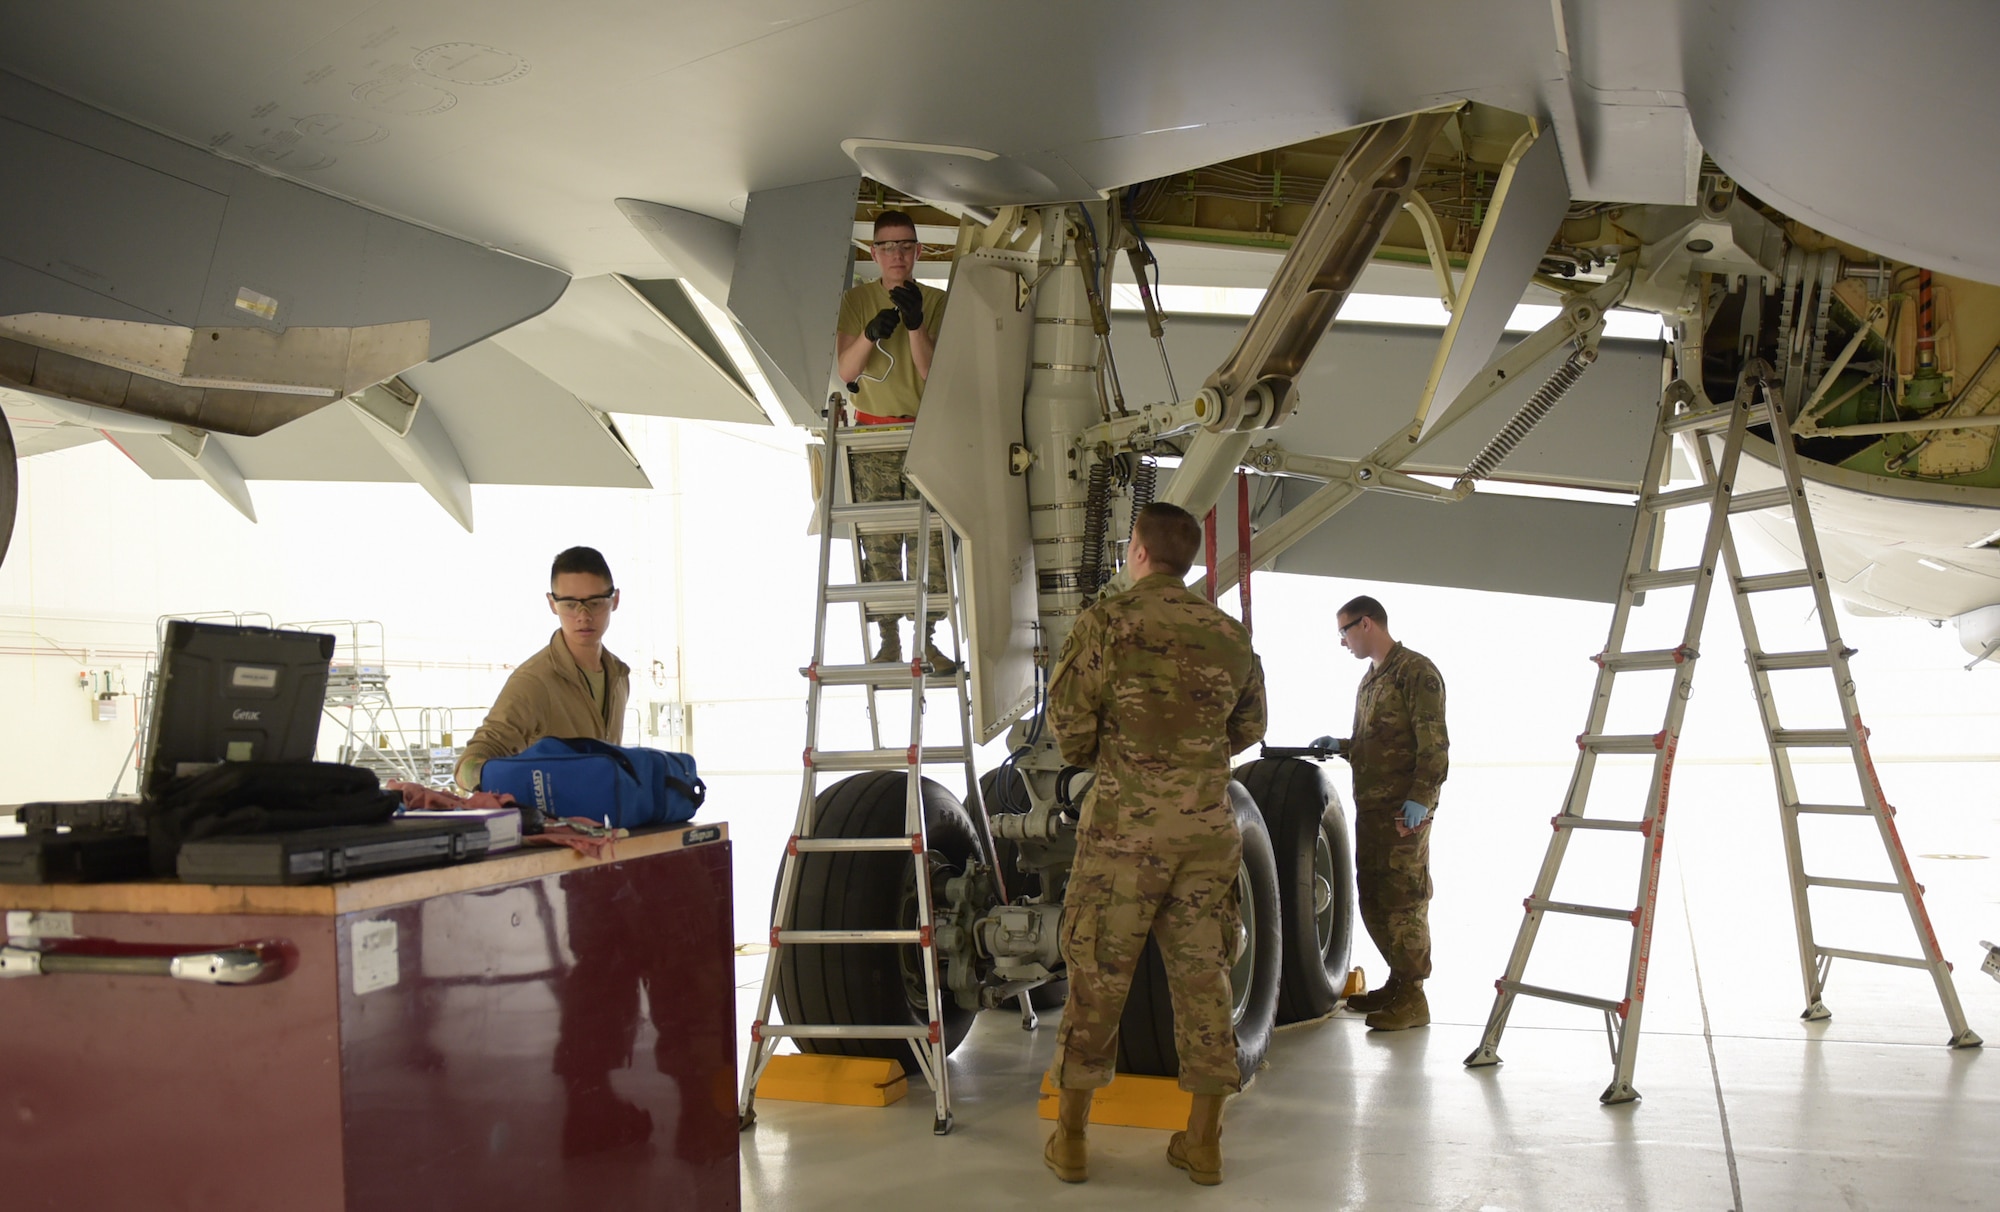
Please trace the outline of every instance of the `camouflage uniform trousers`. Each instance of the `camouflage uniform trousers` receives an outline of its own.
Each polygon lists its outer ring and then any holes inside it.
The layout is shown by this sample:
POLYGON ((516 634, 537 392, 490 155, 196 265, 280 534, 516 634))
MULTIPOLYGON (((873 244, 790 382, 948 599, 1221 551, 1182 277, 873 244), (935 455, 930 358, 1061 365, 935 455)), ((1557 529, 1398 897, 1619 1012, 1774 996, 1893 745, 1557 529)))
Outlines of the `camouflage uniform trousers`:
POLYGON ((1428 823, 1409 837, 1399 836, 1396 827, 1402 818, 1400 800, 1394 807, 1361 805, 1358 809, 1356 858, 1359 911, 1366 930, 1387 963, 1391 975, 1407 982, 1427 979, 1432 969, 1428 909, 1433 889, 1429 868, 1429 842, 1431 827, 1428 823))
POLYGON ((1180 1087, 1193 1093, 1218 1095, 1240 1090, 1230 977, 1230 948, 1240 924, 1235 887, 1241 861, 1241 841, 1234 832, 1141 851, 1107 851, 1093 847, 1081 847, 1066 891, 1061 946, 1067 966, 1069 991, 1050 1074, 1053 1085, 1089 1090, 1107 1085, 1113 1080, 1120 1020, 1149 933, 1158 938, 1174 1014, 1180 1087))
MULTIPOLYGON (((905 477, 903 451, 858 451, 849 455, 853 501, 860 503, 914 499, 919 495, 905 477)), ((862 581, 903 581, 906 548, 909 562, 914 565, 917 535, 874 534, 862 536, 859 541, 863 556, 862 581)), ((943 545, 941 536, 933 533, 928 560, 928 593, 940 599, 945 592, 943 545)), ((944 617, 943 609, 935 608, 925 611, 932 621, 944 617)), ((870 620, 893 620, 904 616, 869 614, 870 620)))

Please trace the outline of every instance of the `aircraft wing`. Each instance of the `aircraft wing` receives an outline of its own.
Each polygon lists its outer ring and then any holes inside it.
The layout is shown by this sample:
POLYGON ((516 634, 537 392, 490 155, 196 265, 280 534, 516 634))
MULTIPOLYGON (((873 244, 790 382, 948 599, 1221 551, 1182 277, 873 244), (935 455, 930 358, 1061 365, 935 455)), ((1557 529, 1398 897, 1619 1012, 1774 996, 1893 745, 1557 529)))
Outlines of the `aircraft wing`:
MULTIPOLYGON (((1766 200, 1878 255, 2000 283, 1986 202, 2000 185, 1980 106, 1948 105, 1908 80, 1982 79, 1992 42, 1991 6, 1953 4, 1918 22, 1851 0, 1603 0, 1245 2, 1224 21, 1200 4, 781 0, 769 5, 409 1, 393 5, 234 0, 184 7, 76 0, 0 6, 0 147, 11 173, 0 199, 0 373, 15 344, 113 369, 135 361, 120 324, 143 327, 154 396, 193 393, 239 421, 116 433, 137 462, 160 475, 200 475, 248 513, 247 481, 268 476, 416 480, 468 526, 470 482, 643 483, 606 416, 633 413, 761 423, 766 417, 686 288, 657 285, 681 277, 730 311, 791 421, 808 425, 825 399, 830 320, 853 260, 845 241, 860 178, 968 212, 1079 199, 1190 174, 1195 170, 1457 101, 1518 114, 1552 137, 1563 186, 1579 206, 1691 206, 1716 167, 1766 200), (264 356, 270 342, 300 346, 341 341, 348 360, 264 356), (1922 62, 1922 75, 1848 66, 1922 62), (1852 147, 1869 147, 1868 172, 1853 171, 1852 147)), ((1567 408, 1515 465, 1565 484, 1617 485, 1630 458, 1610 439, 1624 411, 1567 408)), ((25 449, 50 450, 98 426, 47 416, 21 423, 25 449)), ((1245 196, 1275 213, 1288 205, 1274 157, 1268 185, 1245 196)), ((81 402, 116 407, 144 393, 112 388, 81 402)), ((1234 247, 1255 234, 1225 222, 1208 233, 1234 247)), ((1455 199, 1475 226, 1481 201, 1455 199)), ((1446 132, 1469 157, 1462 122, 1446 132)))
MULTIPOLYGON (((423 398, 440 419, 462 459, 470 483, 600 487, 650 487, 650 483, 609 416, 579 400, 499 346, 484 343, 406 377, 411 382, 435 386, 423 398)), ((211 434, 209 441, 228 454, 246 480, 296 480, 346 482, 399 482, 411 479, 364 429, 364 419, 342 407, 328 407, 256 438, 211 434)), ((34 397, 13 393, 0 401, 15 431, 18 456, 25 458, 108 438, 154 479, 194 479, 198 473, 174 454, 161 434, 107 431, 69 422, 44 408, 34 397)))
POLYGON ((209 479, 238 509, 254 516, 246 481, 422 482, 468 528, 472 519, 466 485, 476 483, 600 487, 648 487, 651 483, 611 419, 612 412, 765 425, 770 421, 688 291, 673 279, 642 281, 603 275, 572 281, 554 307, 512 328, 400 376, 429 416, 422 427, 396 435, 359 407, 338 400, 258 436, 207 433, 198 452, 168 424, 21 390, 0 390, 21 458, 108 438, 153 479, 209 479))
POLYGON ((58 451, 100 440, 102 434, 97 430, 76 426, 48 417, 27 400, 0 394, 0 411, 11 425, 17 458, 23 458, 58 451))
MULTIPOLYGON (((434 408, 459 455, 470 483, 602 487, 649 487, 649 482, 607 414, 597 412, 495 345, 482 344, 408 376, 409 382, 436 385, 438 391, 424 393, 425 408, 434 408)), ((411 479, 365 428, 371 422, 344 406, 331 406, 255 438, 210 434, 210 443, 226 451, 246 480, 297 480, 343 482, 399 482, 411 479)), ((155 479, 190 479, 198 476, 158 434, 106 433, 143 470, 155 479)))

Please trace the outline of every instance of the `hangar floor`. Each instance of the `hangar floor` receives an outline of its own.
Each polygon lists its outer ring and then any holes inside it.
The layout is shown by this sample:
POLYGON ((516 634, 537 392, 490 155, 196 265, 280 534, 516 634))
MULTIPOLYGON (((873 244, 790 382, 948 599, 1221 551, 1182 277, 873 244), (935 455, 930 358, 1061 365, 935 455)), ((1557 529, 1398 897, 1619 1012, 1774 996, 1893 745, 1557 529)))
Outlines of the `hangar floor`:
MULTIPOLYGON (((1826 996, 1832 1021, 1802 1025, 1799 975, 1768 774, 1756 765, 1683 766, 1675 772, 1673 813, 1636 1084, 1643 1101, 1611 1108, 1596 1101, 1611 1072, 1603 1031, 1588 1010, 1521 1001, 1501 1044, 1502 1067, 1466 1071, 1514 932, 1567 772, 1503 766, 1453 772, 1457 810, 1441 819, 1435 845, 1433 1025, 1426 1030, 1373 1034, 1349 1014, 1280 1030, 1263 1071, 1225 1119, 1226 1184, 1210 1192, 1164 1163, 1164 1132, 1094 1127, 1090 1182, 1066 1187, 1042 1168, 1034 1091, 1054 1045, 1054 1014, 1030 1035, 1011 1014, 986 1013, 951 1062, 957 1129, 945 1139, 930 1136, 931 1097, 915 1079, 908 1099, 883 1111, 764 1101, 743 1145, 743 1202, 748 1209, 1150 1207, 1441 1209, 1876 1209, 1992 1207, 1996 1197, 1993 1143, 2000 1135, 2000 1056, 1950 1048, 1937 997, 1924 973, 1838 961, 1826 996)), ((1990 764, 1887 766, 1883 774, 1906 843, 1972 1026, 2000 1048, 2000 984, 1980 972, 1981 940, 2000 938, 2000 796, 1990 764)), ((1612 933, 1560 937, 1545 928, 1529 980, 1590 992, 1619 984, 1629 927, 1603 923, 1612 933)), ((1813 895, 1822 944, 1911 953, 1907 920, 1896 907, 1823 901, 1813 895)), ((1629 902, 1638 860, 1626 849, 1588 871, 1578 862, 1559 892, 1629 902)), ((1812 872, 1866 876, 1882 858, 1872 833, 1821 840, 1812 872)), ((745 861, 753 835, 736 816, 740 898, 763 896, 745 861)), ((753 1010, 762 960, 742 960, 739 1000, 746 1023, 753 1010)), ((1354 959, 1380 976, 1373 948, 1357 938, 1354 959)))

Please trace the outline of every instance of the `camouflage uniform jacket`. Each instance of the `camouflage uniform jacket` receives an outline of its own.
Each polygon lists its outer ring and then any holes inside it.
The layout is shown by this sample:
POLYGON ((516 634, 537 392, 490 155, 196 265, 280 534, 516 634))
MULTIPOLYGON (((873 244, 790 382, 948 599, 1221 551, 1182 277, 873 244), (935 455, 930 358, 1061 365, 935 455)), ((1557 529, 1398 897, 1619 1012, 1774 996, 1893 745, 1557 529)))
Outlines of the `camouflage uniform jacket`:
POLYGON ((1182 839, 1205 838, 1235 829, 1227 795, 1232 755, 1263 738, 1267 725, 1262 668, 1243 626, 1188 589, 1174 576, 1154 573, 1121 594, 1098 601, 1079 616, 1059 655, 1048 692, 1050 717, 1063 758, 1074 766, 1095 766, 1096 777, 1079 829, 1080 839, 1105 849, 1147 850, 1182 839))
POLYGON ((1444 681, 1432 661, 1397 642, 1380 664, 1366 675, 1358 687, 1352 738, 1341 750, 1351 767, 1358 810, 1392 810, 1412 799, 1435 810, 1448 768, 1444 681))

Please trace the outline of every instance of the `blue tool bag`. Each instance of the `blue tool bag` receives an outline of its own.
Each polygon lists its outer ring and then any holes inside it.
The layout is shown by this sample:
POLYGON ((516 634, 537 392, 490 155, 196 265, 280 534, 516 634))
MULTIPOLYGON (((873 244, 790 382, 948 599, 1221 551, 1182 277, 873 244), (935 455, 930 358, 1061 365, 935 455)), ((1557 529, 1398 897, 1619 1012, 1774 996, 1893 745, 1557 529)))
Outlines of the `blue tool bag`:
POLYGON ((588 818, 619 829, 679 823, 693 818, 705 799, 706 785, 697 777, 694 759, 691 755, 638 747, 622 747, 588 738, 544 738, 514 757, 489 759, 480 771, 481 791, 506 794, 551 816, 588 818))

